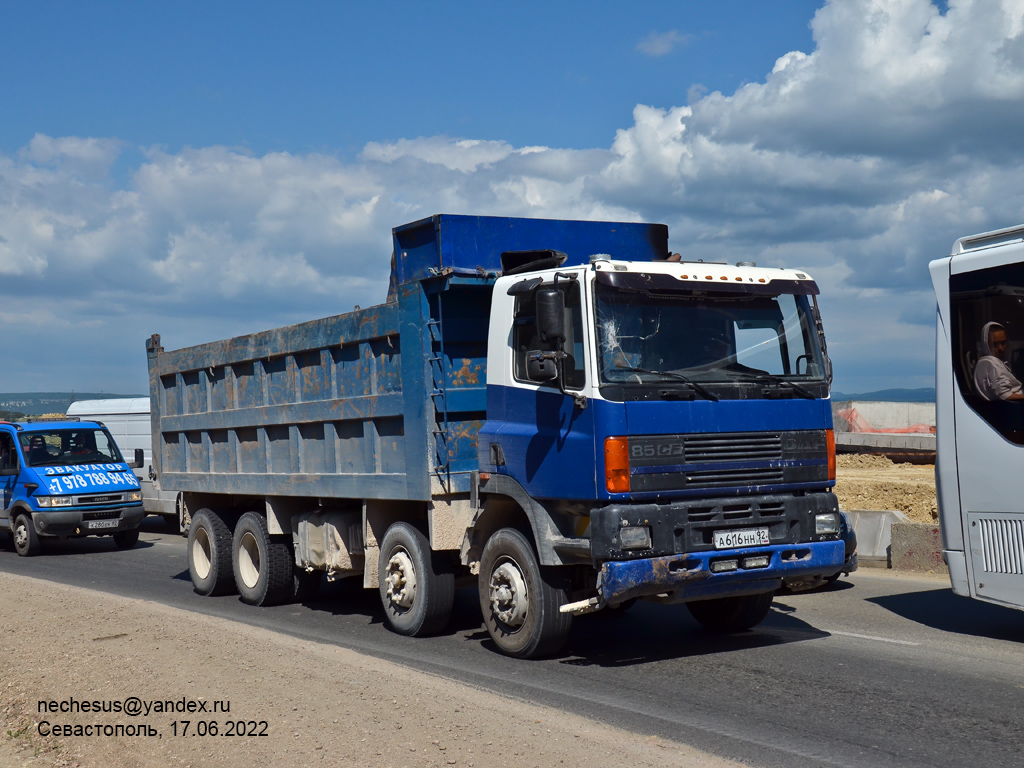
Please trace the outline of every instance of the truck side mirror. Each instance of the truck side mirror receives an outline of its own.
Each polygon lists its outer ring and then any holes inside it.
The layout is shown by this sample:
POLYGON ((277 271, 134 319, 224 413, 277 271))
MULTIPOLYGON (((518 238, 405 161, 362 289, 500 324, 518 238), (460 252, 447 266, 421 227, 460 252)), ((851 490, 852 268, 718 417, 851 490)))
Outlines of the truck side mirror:
POLYGON ((536 291, 535 299, 537 328, 542 341, 555 341, 560 344, 565 342, 566 334, 564 313, 565 309, 565 302, 563 293, 556 288, 541 288, 536 291))
POLYGON ((539 350, 534 350, 526 352, 527 374, 528 378, 533 381, 552 381, 558 378, 558 368, 553 354, 544 352, 539 350))
POLYGON ((134 459, 133 468, 142 468, 145 463, 145 458, 144 449, 136 448, 134 451, 134 459))

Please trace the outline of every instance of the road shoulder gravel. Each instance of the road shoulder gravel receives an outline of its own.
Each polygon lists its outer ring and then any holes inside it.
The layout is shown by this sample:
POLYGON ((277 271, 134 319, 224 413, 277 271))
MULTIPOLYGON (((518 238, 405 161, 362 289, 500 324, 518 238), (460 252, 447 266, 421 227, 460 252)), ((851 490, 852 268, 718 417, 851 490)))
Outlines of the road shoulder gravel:
POLYGON ((583 718, 488 692, 338 647, 311 642, 201 614, 26 577, 0 573, 0 635, 7 661, 0 683, 0 768, 39 766, 244 766, 276 764, 294 766, 479 766, 483 768, 538 766, 705 766, 719 768, 737 765, 678 743, 612 728, 583 718), (110 709, 134 707, 133 696, 150 711, 134 716, 110 709), (53 736, 54 728, 68 726, 72 735, 53 736), (206 705, 208 712, 186 711, 206 705))

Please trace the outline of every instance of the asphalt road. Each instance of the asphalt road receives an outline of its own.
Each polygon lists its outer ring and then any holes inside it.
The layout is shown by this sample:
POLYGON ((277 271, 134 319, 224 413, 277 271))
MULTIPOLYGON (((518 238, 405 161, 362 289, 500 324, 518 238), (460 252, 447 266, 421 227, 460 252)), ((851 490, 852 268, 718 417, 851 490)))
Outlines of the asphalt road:
POLYGON ((821 592, 778 595, 768 619, 755 630, 725 638, 702 631, 683 606, 638 605, 623 615, 576 618, 568 646, 559 658, 530 662, 508 659, 495 651, 482 627, 475 589, 459 589, 453 621, 444 635, 421 639, 402 638, 386 630, 377 594, 346 581, 326 585, 315 603, 259 609, 242 604, 237 597, 202 598, 191 590, 183 538, 168 534, 158 518, 147 518, 138 547, 119 552, 108 538, 49 543, 40 557, 17 558, 7 536, 0 534, 0 570, 156 602, 244 622, 310 640, 339 645, 484 688, 572 712, 627 729, 676 740, 756 766, 1024 766, 1020 721, 1024 706, 1024 614, 956 597, 943 580, 909 578, 866 569, 821 592))

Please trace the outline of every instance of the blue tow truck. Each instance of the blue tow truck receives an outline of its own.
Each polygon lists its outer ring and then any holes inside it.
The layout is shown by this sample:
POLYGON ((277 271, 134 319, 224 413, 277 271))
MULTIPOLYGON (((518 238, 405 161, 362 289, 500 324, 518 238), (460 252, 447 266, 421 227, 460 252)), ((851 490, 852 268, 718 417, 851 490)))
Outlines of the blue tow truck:
POLYGON ((168 352, 156 334, 148 341, 154 466, 163 489, 182 492, 181 523, 189 528, 189 569, 196 592, 207 595, 238 591, 247 603, 272 604, 310 595, 325 571, 330 579, 355 576, 379 592, 390 628, 407 636, 438 632, 449 619, 457 576, 475 577, 485 625, 499 650, 526 659, 557 652, 565 642, 573 616, 643 600, 686 603, 694 617, 712 631, 739 631, 765 618, 779 583, 827 577, 843 567, 829 388, 831 371, 812 277, 798 270, 688 261, 669 251, 665 225, 440 215, 394 228, 391 280, 386 303, 292 326, 168 352))
POLYGON ((140 487, 134 473, 122 457, 114 440, 102 423, 74 419, 60 420, 45 419, 25 422, 0 422, 0 487, 3 493, 0 528, 9 530, 17 555, 28 556, 39 554, 44 539, 110 535, 118 548, 133 548, 138 540, 140 523, 144 514, 140 487))

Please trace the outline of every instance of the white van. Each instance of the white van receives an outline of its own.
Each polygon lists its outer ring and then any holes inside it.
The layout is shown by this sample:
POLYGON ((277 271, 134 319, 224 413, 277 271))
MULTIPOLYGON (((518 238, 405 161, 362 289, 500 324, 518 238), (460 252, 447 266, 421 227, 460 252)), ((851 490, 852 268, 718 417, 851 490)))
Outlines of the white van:
POLYGON ((149 398, 122 398, 118 399, 84 400, 72 403, 66 412, 69 417, 102 422, 113 437, 122 454, 128 458, 134 456, 137 449, 144 451, 145 460, 142 466, 134 469, 142 489, 144 508, 147 514, 161 515, 170 525, 179 526, 178 498, 180 494, 161 491, 151 475, 152 469, 152 448, 149 398))

